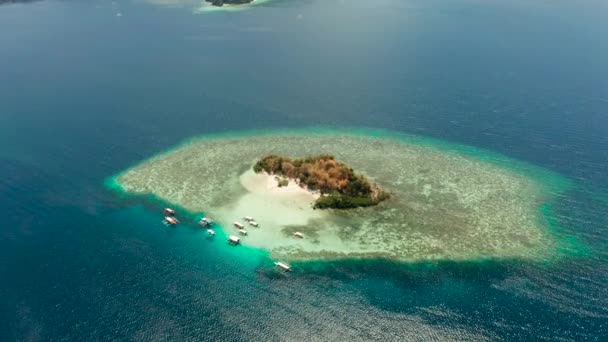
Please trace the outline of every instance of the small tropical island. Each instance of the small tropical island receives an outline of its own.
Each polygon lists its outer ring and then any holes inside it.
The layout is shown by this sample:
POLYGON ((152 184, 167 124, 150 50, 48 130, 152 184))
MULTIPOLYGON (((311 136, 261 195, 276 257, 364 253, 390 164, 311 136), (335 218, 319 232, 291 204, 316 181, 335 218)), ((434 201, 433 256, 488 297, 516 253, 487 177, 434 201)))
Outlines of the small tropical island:
POLYGON ((140 196, 152 195, 172 206, 178 206, 193 214, 203 213, 218 225, 217 234, 240 235, 242 245, 267 251, 271 258, 291 262, 295 261, 378 258, 409 262, 448 260, 521 259, 546 260, 564 248, 564 240, 552 234, 550 201, 569 187, 569 183, 552 172, 493 153, 424 138, 377 130, 343 130, 310 128, 260 132, 242 132, 197 137, 165 152, 150 158, 108 179, 107 186, 120 192, 140 196), (234 225, 246 217, 255 217, 255 226, 246 224, 246 234, 241 234, 242 224, 234 225))
POLYGON ((316 209, 348 209, 360 207, 367 207, 376 205, 390 197, 389 193, 381 189, 376 185, 371 183, 365 176, 355 173, 352 168, 343 163, 336 161, 334 156, 328 155, 311 156, 301 159, 293 159, 276 155, 267 155, 256 163, 252 169, 257 173, 265 173, 276 176, 279 187, 287 186, 290 180, 296 182, 300 187, 304 187, 311 191, 317 191, 321 194, 312 205, 316 209))
POLYGON ((234 5, 238 5, 247 4, 252 2, 255 0, 204 0, 209 3, 210 3, 214 6, 221 7, 225 4, 234 5))

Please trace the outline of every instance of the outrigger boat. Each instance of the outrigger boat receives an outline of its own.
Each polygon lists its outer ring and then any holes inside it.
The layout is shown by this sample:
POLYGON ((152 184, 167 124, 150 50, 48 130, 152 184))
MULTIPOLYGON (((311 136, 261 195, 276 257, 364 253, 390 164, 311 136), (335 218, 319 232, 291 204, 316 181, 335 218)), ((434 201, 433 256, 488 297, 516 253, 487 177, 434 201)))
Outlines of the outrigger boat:
POLYGON ((234 221, 233 226, 238 229, 243 229, 244 227, 244 225, 239 222, 235 222, 234 221))
POLYGON ((244 220, 248 222, 250 222, 254 221, 254 218, 250 216, 246 216, 245 218, 244 216, 244 220))
POLYGON ((300 232, 297 232, 293 233, 293 236, 297 238, 303 239, 304 238, 304 234, 300 232))
POLYGON ((274 263, 276 267, 286 272, 292 271, 291 270, 291 266, 285 263, 281 262, 276 262, 274 263))
POLYGON ((207 229, 208 236, 210 237, 214 237, 216 233, 215 232, 215 231, 211 229, 207 229))
POLYGON ((176 218, 168 216, 166 216, 163 221, 165 224, 174 226, 175 225, 179 222, 178 221, 176 218))
POLYGON ((257 222, 253 221, 249 221, 248 223, 250 223, 248 224, 256 228, 259 228, 259 224, 257 222))
POLYGON ((240 238, 236 236, 231 236, 233 235, 229 236, 228 241, 229 244, 237 246, 240 242, 240 238))
POLYGON ((206 217, 203 217, 199 222, 199 223, 202 227, 206 227, 210 226, 213 222, 212 220, 206 217))
POLYGON ((165 217, 170 217, 175 215, 175 211, 173 209, 169 208, 164 208, 163 212, 165 217))
POLYGON ((248 232, 244 229, 239 229, 239 233, 242 235, 246 235, 244 236, 248 235, 248 232))

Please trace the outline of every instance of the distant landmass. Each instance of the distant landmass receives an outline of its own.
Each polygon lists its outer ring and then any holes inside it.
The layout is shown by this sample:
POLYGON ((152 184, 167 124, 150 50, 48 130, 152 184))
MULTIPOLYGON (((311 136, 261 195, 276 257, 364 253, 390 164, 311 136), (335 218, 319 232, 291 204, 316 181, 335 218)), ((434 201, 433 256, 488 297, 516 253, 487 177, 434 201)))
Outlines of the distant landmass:
POLYGON ((205 0, 205 1, 210 3, 214 6, 222 7, 224 4, 234 5, 247 4, 252 2, 255 0, 205 0))
POLYGON ((0 5, 6 4, 19 3, 26 3, 42 1, 40 0, 0 0, 0 5))

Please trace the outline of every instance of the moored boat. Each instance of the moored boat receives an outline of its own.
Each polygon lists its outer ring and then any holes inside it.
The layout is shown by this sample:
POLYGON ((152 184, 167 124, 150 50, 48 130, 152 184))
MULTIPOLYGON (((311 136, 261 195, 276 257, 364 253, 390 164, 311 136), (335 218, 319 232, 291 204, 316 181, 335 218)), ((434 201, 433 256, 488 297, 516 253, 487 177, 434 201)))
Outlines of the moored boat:
POLYGON ((275 266, 282 270, 287 272, 291 271, 291 266, 285 263, 281 262, 275 262, 275 266))
POLYGON ((163 221, 164 221, 165 224, 169 225, 173 225, 173 226, 177 224, 178 222, 178 220, 176 218, 168 216, 166 216, 163 221))
POLYGON ((236 236, 231 235, 228 239, 228 243, 232 245, 238 245, 240 242, 240 238, 236 236))
POLYGON ((214 221, 206 217, 204 217, 199 221, 199 225, 203 226, 201 227, 206 227, 210 226, 213 222, 214 221))

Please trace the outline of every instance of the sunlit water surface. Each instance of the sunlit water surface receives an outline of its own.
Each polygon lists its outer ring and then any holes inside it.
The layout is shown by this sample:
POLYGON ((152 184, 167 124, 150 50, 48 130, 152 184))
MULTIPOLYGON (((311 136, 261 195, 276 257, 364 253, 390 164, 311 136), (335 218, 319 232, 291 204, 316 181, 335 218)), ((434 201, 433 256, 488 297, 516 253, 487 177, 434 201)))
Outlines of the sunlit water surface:
POLYGON ((266 340, 605 340, 608 334, 607 267, 608 191, 608 48, 604 41, 608 33, 606 2, 528 1, 273 0, 244 10, 201 13, 199 1, 47 1, 0 5, 0 218, 0 341, 97 340, 261 341, 266 340), (552 224, 560 238, 569 241, 558 260, 449 261, 396 264, 376 260, 309 263, 286 275, 275 272, 266 254, 251 248, 226 248, 221 240, 209 241, 202 230, 188 223, 170 230, 159 221, 162 204, 153 199, 121 196, 104 186, 104 179, 188 138, 203 134, 274 128, 295 128, 312 126, 371 127, 424 136, 485 149, 555 172, 573 184, 552 205, 552 224))

